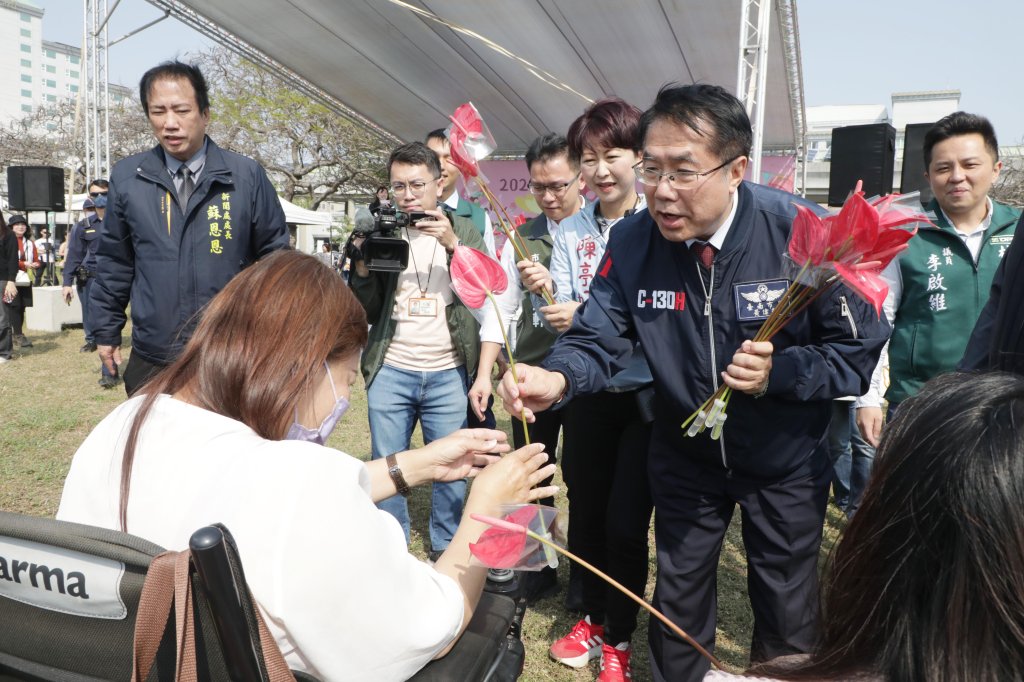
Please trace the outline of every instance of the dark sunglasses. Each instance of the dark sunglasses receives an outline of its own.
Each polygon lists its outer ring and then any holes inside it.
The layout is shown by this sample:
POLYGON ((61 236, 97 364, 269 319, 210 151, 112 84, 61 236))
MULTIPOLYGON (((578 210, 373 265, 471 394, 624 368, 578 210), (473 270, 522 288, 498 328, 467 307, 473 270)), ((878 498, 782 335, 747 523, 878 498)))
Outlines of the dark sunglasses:
POLYGON ((89 192, 89 196, 93 198, 95 198, 101 195, 107 195, 107 191, 101 191, 97 192, 89 192))

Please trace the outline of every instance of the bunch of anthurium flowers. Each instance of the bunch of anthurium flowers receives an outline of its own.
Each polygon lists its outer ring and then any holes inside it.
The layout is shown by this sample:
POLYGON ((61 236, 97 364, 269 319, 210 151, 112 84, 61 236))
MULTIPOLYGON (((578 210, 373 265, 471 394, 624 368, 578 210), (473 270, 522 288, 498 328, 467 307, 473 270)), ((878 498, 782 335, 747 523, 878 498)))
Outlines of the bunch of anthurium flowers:
POLYGON ((544 566, 557 567, 557 552, 597 575, 631 599, 658 619, 682 639, 692 645, 718 669, 727 670, 725 666, 683 630, 652 606, 602 571, 564 548, 565 536, 559 523, 560 515, 554 508, 538 505, 510 505, 501 519, 471 513, 471 518, 489 525, 476 542, 470 544, 470 551, 475 558, 488 567, 524 570, 538 570, 544 566))
MULTIPOLYGON (((918 224, 931 222, 928 215, 921 211, 918 193, 903 195, 890 195, 867 201, 859 183, 838 214, 821 218, 804 205, 798 205, 785 258, 792 280, 752 341, 769 341, 790 321, 833 285, 840 281, 873 306, 879 316, 889 288, 880 274, 897 254, 907 248, 907 243, 916 233, 918 224)), ((688 436, 694 436, 710 427, 712 440, 720 438, 727 415, 726 411, 732 390, 723 383, 682 425, 688 436)))
MULTIPOLYGON (((490 155, 495 149, 494 138, 472 103, 468 102, 459 106, 450 117, 451 124, 446 131, 450 147, 451 162, 459 169, 467 183, 475 183, 493 210, 500 226, 516 253, 518 260, 531 260, 529 252, 518 233, 517 228, 526 221, 522 215, 513 220, 489 187, 486 179, 479 168, 479 161, 490 155)), ((541 293, 548 304, 555 304, 552 296, 546 290, 541 293)))

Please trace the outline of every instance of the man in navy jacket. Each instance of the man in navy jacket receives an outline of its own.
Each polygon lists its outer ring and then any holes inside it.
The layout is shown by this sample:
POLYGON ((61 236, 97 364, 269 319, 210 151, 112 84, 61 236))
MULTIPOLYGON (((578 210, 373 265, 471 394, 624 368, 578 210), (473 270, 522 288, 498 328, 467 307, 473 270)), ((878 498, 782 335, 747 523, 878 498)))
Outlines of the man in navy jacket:
POLYGON ((90 303, 95 339, 102 362, 113 372, 120 361, 121 333, 126 322, 125 310, 130 300, 132 311, 132 354, 123 375, 127 394, 132 395, 148 378, 175 359, 190 337, 202 307, 243 268, 273 250, 289 247, 288 230, 277 195, 264 170, 253 160, 220 148, 204 134, 209 120, 209 102, 205 80, 197 67, 179 62, 167 62, 147 71, 140 83, 140 99, 159 145, 151 150, 124 159, 114 166, 110 179, 107 213, 101 231, 90 303))
MULTIPOLYGON (((617 226, 592 286, 590 300, 577 311, 572 327, 557 342, 541 368, 519 365, 519 386, 506 374, 499 391, 512 415, 525 405, 530 413, 563 403, 574 395, 599 391, 622 366, 637 339, 648 357, 656 388, 656 419, 649 458, 649 473, 655 506, 658 571, 655 605, 705 647, 714 648, 718 555, 736 504, 741 508, 751 602, 755 618, 751 657, 754 662, 810 649, 816 637, 817 563, 831 470, 826 448, 831 399, 863 393, 890 328, 843 285, 828 290, 769 342, 750 342, 788 284, 783 263, 798 197, 743 181, 751 145, 751 125, 742 104, 720 86, 664 87, 641 121, 643 158, 636 171, 645 188, 648 208, 617 226), (679 425, 724 381, 734 390, 722 439, 712 441, 708 431, 688 439, 679 425)), ((709 665, 695 650, 652 619, 649 631, 653 677, 657 680, 700 680, 709 665)))
MULTIPOLYGON (((1009 371, 1024 375, 1024 299, 1021 295, 1024 290, 1024 241, 1016 237, 1011 243, 994 276, 988 300, 974 328, 963 357, 957 367, 957 371, 988 370, 1009 371)), ((1024 215, 1017 223, 1016 230, 1024 230, 1024 215)))

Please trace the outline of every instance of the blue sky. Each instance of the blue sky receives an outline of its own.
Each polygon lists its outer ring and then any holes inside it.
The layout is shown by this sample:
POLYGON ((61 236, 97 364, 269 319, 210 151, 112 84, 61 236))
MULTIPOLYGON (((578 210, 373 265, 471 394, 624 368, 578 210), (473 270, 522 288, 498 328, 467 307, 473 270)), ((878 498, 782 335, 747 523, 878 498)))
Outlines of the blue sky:
MULTIPOLYGON (((990 117, 1002 144, 1024 141, 1024 81, 1018 74, 1023 56, 1018 34, 1024 23, 1024 0, 978 0, 968 3, 950 0, 860 0, 851 3, 834 0, 797 0, 807 105, 832 104, 883 104, 891 108, 890 93, 921 90, 960 89, 962 109, 990 117)), ((111 79, 133 87, 148 66, 209 44, 202 36, 170 18, 153 28, 112 47, 110 57, 111 79)), ((34 0, 45 9, 44 38, 77 45, 81 43, 81 3, 77 0, 34 0)), ((160 12, 143 0, 122 0, 111 21, 111 40, 159 16, 160 12)))

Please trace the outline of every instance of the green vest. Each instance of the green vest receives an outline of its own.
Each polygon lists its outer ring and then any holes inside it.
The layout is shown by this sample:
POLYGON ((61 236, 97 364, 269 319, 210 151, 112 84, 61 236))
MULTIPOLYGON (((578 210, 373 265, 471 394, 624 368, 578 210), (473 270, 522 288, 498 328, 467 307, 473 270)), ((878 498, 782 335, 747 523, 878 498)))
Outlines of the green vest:
POLYGON ((486 215, 483 209, 474 203, 465 198, 460 196, 459 198, 455 215, 464 218, 470 219, 482 237, 484 236, 486 228, 486 215))
MULTIPOLYGON (((543 321, 534 320, 535 316, 542 317, 539 312, 535 312, 532 295, 524 289, 521 303, 522 307, 517 326, 515 349, 515 361, 530 364, 537 364, 544 358, 558 336, 543 325, 543 321)), ((547 217, 543 213, 537 217, 520 227, 518 231, 519 235, 525 237, 523 241, 530 254, 536 254, 539 258, 539 262, 546 267, 550 267, 550 262, 553 245, 552 238, 548 230, 547 217)), ((506 243, 505 248, 512 249, 513 245, 506 243)))
POLYGON ((889 346, 890 385, 885 396, 890 403, 897 403, 917 393, 925 382, 939 374, 953 370, 963 354, 972 331, 988 298, 992 279, 1004 253, 1011 243, 1020 211, 993 200, 993 218, 984 236, 977 264, 973 262, 969 249, 945 218, 934 199, 926 208, 936 215, 936 227, 922 228, 898 257, 902 286, 889 346))

